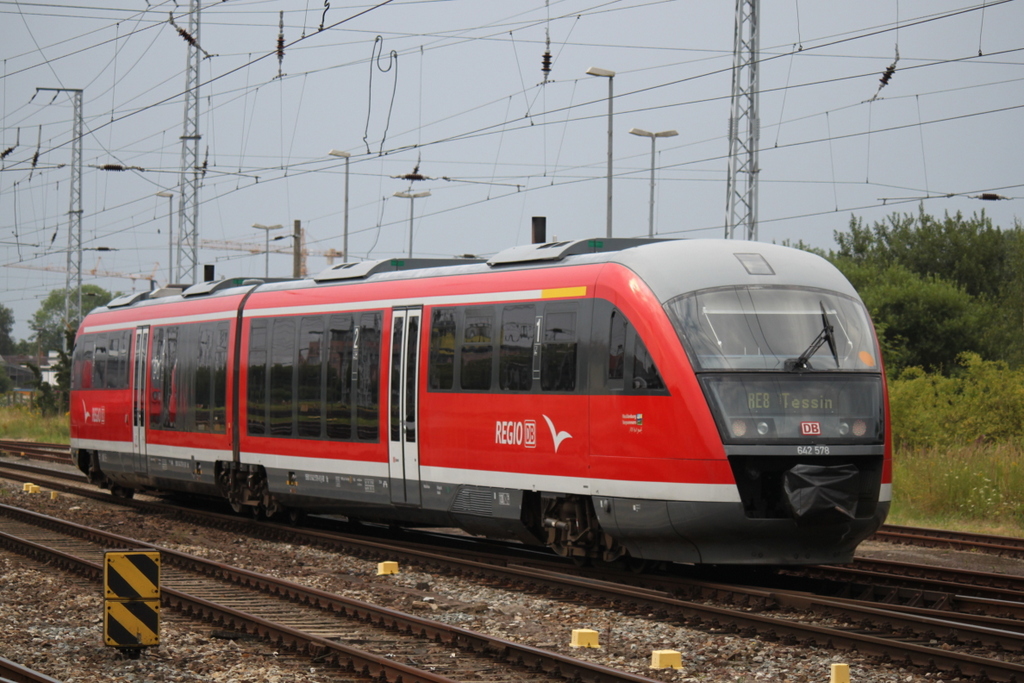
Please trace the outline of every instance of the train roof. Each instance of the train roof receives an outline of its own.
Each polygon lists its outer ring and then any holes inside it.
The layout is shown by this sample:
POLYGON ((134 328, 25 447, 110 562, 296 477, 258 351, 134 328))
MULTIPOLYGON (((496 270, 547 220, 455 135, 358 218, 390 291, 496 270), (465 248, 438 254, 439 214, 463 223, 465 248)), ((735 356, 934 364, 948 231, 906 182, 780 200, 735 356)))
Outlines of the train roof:
POLYGON ((479 259, 390 259, 337 264, 308 279, 269 280, 233 278, 122 296, 110 302, 106 310, 213 296, 240 295, 256 287, 260 291, 279 291, 384 280, 401 280, 499 272, 505 270, 536 269, 588 264, 617 263, 635 272, 663 303, 687 292, 725 286, 794 286, 826 289, 857 297, 856 292, 840 271, 825 259, 810 252, 766 243, 719 239, 673 240, 659 239, 594 238, 590 239, 517 246, 498 253, 485 262, 479 259))

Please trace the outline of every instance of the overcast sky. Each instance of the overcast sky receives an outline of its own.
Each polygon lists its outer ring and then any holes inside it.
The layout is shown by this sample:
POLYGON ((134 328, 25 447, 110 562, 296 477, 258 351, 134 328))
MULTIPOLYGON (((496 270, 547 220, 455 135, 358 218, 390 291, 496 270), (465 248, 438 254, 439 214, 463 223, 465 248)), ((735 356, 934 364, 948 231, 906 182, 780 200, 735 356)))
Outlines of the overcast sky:
MULTIPOLYGON (((648 233, 651 140, 627 134, 631 128, 680 133, 657 141, 655 232, 665 237, 723 237, 734 16, 733 2, 666 0, 394 0, 377 5, 340 0, 206 0, 201 13, 200 156, 207 163, 200 196, 200 263, 215 265, 217 277, 263 276, 265 233, 250 226, 303 223, 312 274, 328 266, 324 253, 342 250, 344 161, 325 154, 332 148, 350 152, 350 259, 401 257, 408 250, 410 202, 394 192, 431 192, 413 203, 415 256, 487 255, 529 241, 531 216, 547 216, 549 240, 605 235, 608 79, 584 74, 592 66, 614 71, 614 235, 639 236, 648 233), (284 60, 276 56, 280 11, 284 11, 284 60), (548 39, 553 62, 546 82, 540 67, 548 39), (397 177, 417 170, 429 179, 412 183, 397 177)), ((913 0, 844 2, 761 2, 759 240, 803 242, 828 249, 854 215, 871 224, 895 212, 986 212, 998 226, 1010 229, 1023 213, 1024 3, 1015 1, 913 0), (884 89, 878 79, 895 62, 895 70, 884 89), (980 201, 980 193, 996 193, 1008 200, 980 201)), ((186 58, 187 0, 85 0, 71 4, 0 0, 3 109, 0 184, 0 287, 3 304, 15 311, 15 338, 29 337, 28 320, 51 289, 65 288, 72 121, 71 97, 36 88, 84 89, 83 280, 116 293, 168 282, 168 200, 156 192, 179 192, 186 58), (101 170, 108 163, 133 168, 122 172, 101 170)), ((270 276, 291 275, 291 255, 270 253, 270 276)), ((291 249, 286 239, 270 243, 275 251, 291 249)))

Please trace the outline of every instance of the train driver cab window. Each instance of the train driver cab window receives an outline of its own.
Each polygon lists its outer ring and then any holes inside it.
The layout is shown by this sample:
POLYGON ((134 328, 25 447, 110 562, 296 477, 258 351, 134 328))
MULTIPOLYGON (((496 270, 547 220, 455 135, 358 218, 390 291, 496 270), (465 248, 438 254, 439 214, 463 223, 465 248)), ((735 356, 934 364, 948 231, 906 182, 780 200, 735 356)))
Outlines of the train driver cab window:
POLYGON ((617 309, 613 309, 610 318, 609 340, 606 385, 611 391, 632 393, 663 392, 666 388, 658 370, 646 346, 624 314, 617 309))

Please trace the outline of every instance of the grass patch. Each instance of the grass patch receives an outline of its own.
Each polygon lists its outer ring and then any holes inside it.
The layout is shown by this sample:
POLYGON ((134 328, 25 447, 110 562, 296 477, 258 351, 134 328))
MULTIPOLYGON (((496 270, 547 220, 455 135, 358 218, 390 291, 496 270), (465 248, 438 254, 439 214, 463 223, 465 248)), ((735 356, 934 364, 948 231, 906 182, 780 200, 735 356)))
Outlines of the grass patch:
POLYGON ((888 519, 889 523, 1024 537, 1024 466, 1022 460, 1024 452, 1018 445, 1005 444, 973 445, 950 448, 901 449, 894 454, 892 511, 888 519))
POLYGON ((69 444, 69 421, 66 415, 54 417, 44 417, 37 411, 25 406, 10 406, 0 408, 0 439, 22 439, 48 443, 69 444))

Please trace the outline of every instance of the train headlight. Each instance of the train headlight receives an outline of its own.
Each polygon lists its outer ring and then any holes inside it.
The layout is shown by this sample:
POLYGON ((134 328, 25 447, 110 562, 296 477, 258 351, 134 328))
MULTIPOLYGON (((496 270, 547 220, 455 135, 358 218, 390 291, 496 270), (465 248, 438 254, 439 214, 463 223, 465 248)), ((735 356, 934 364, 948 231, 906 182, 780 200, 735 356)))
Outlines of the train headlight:
POLYGON ((742 438, 747 434, 748 428, 747 421, 740 419, 734 419, 731 424, 731 429, 733 436, 742 438))
POLYGON ((766 421, 761 421, 757 423, 757 431, 760 436, 764 436, 768 434, 770 430, 770 426, 766 421))
POLYGON ((839 424, 838 430, 840 435, 844 436, 848 435, 850 431, 850 427, 849 423, 844 421, 839 424))
POLYGON ((862 437, 866 434, 867 430, 867 424, 865 420, 859 419, 853 422, 852 428, 852 432, 853 436, 858 437, 862 437))

